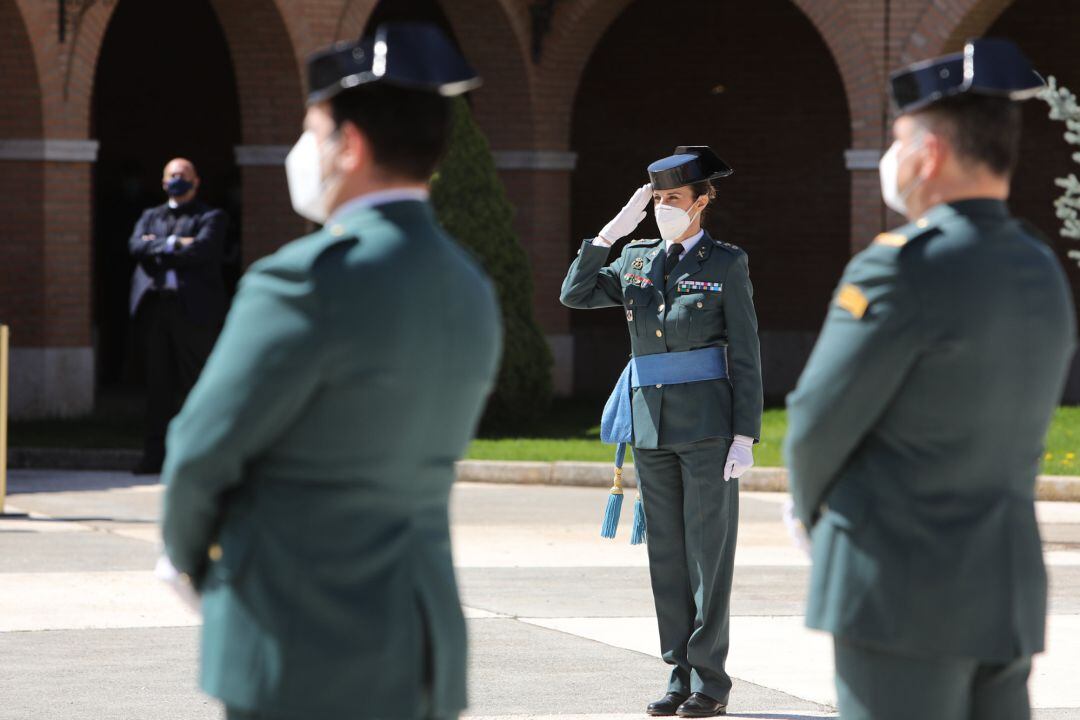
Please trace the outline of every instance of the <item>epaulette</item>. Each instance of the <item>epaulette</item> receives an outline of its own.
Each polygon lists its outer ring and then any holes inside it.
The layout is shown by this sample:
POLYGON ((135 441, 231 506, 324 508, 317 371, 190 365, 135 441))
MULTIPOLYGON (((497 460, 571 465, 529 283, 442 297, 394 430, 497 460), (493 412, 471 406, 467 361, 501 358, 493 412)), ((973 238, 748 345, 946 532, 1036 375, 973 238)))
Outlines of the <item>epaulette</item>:
POLYGON ((888 232, 881 233, 875 237, 872 244, 890 247, 902 248, 912 241, 927 236, 935 234, 940 230, 923 217, 918 220, 888 232))
POLYGON ((334 224, 286 244, 273 254, 259 261, 288 266, 309 271, 332 248, 346 244, 354 244, 360 242, 359 236, 348 231, 344 225, 334 224))
POLYGON ((660 239, 656 238, 654 239, 640 239, 631 241, 629 245, 637 247, 642 247, 655 245, 661 241, 660 239))
POLYGON ((727 242, 719 240, 714 240, 714 244, 718 247, 722 248, 736 254, 739 254, 744 252, 740 247, 734 244, 727 242))

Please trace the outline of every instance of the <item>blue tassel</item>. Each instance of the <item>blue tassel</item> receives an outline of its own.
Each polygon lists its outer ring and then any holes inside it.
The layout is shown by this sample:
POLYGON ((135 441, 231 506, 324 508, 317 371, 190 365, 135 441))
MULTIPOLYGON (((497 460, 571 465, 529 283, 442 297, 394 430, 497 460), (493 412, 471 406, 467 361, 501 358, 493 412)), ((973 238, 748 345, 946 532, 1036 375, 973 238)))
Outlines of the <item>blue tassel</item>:
POLYGON ((614 487, 609 495, 602 524, 601 533, 601 537, 608 538, 614 538, 615 536, 621 513, 623 498, 622 490, 614 487))
POLYGON ((621 513, 623 500, 621 459, 625 452, 625 445, 620 444, 617 456, 613 483, 606 506, 601 529, 601 538, 615 538, 621 513))
POLYGON ((642 499, 639 493, 634 509, 634 517, 630 543, 632 545, 639 545, 647 542, 647 530, 646 521, 642 499))

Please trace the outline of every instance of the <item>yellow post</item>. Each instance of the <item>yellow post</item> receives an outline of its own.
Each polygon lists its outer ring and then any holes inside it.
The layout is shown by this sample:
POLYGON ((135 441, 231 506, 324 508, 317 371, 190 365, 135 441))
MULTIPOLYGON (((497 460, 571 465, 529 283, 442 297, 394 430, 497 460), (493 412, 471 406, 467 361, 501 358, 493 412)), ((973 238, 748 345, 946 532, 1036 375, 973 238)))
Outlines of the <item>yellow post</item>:
POLYGON ((4 507, 6 495, 7 441, 8 384, 8 368, 9 328, 5 325, 0 325, 0 515, 4 515, 4 507))

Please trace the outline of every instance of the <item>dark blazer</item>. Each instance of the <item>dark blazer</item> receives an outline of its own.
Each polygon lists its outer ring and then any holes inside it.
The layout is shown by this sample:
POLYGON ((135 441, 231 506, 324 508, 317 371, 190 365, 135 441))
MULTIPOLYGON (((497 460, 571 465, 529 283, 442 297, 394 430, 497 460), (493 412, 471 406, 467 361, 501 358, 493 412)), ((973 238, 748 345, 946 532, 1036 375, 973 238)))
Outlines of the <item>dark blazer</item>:
POLYGON ((636 241, 627 245, 615 261, 605 266, 610 250, 586 240, 563 282, 560 300, 567 307, 584 309, 623 306, 634 356, 717 347, 727 348, 729 379, 634 389, 632 408, 635 447, 649 448, 693 442, 712 437, 732 438, 736 434, 760 439, 763 396, 759 341, 746 253, 732 244, 715 241, 707 232, 674 269, 666 289, 663 277, 664 241, 657 239, 636 241))
POLYGON ((195 200, 174 209, 166 204, 145 210, 137 223, 128 244, 130 253, 153 280, 156 288, 164 288, 166 271, 175 270, 179 295, 187 316, 192 322, 203 325, 220 324, 227 306, 227 299, 222 273, 225 237, 228 220, 225 212, 195 200), (173 251, 169 253, 167 239, 170 235, 195 238, 190 245, 175 244, 173 251), (142 237, 149 234, 157 236, 153 241, 144 241, 142 237))
POLYGON ((407 201, 357 211, 253 264, 242 281, 220 338, 185 406, 169 429, 163 535, 172 564, 193 578, 203 597, 202 688, 234 708, 313 718, 451 717, 465 706, 466 634, 451 558, 448 507, 455 461, 463 455, 493 384, 499 357, 501 327, 494 288, 469 255, 440 229, 427 203, 407 201))
POLYGON ((1002 662, 1043 650, 1046 604, 1046 577, 1033 497, 1045 434, 1058 401, 1077 338, 1071 291, 1056 256, 997 200, 971 200, 936 206, 920 220, 882 236, 849 263, 810 361, 788 402, 789 420, 786 454, 797 515, 812 527, 813 559, 807 624, 843 637, 914 655, 944 655, 1002 662))

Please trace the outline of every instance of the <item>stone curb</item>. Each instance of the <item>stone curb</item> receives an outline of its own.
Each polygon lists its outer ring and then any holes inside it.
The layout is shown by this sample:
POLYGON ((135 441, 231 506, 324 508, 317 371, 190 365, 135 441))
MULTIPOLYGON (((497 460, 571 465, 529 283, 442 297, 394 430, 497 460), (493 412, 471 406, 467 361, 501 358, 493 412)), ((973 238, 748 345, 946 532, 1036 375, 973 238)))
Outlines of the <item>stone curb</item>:
MULTIPOLYGON (((613 475, 612 464, 604 462, 525 462, 464 460, 457 463, 457 479, 461 481, 493 484, 574 486, 585 487, 611 487, 613 475)), ((8 466, 12 469, 32 469, 126 471, 134 467, 140 456, 140 451, 123 449, 17 448, 9 448, 8 466)), ((1080 476, 1039 476, 1036 490, 1037 499, 1051 501, 1080 501, 1080 476)), ((754 492, 787 492, 787 472, 786 468, 764 467, 751 469, 740 480, 740 490, 754 492)), ((623 474, 623 486, 636 489, 636 476, 633 464, 626 464, 623 474)))
MULTIPOLYGON (((465 460, 457 464, 457 479, 461 481, 504 484, 533 484, 593 487, 611 487, 613 471, 611 463, 581 462, 514 462, 465 460)), ((787 468, 763 467, 750 469, 739 481, 741 490, 753 492, 788 492, 787 468)), ((1035 494, 1038 500, 1080 502, 1080 477, 1068 476, 1039 476, 1035 494)), ((632 463, 624 466, 623 487, 636 487, 636 477, 632 463)))

